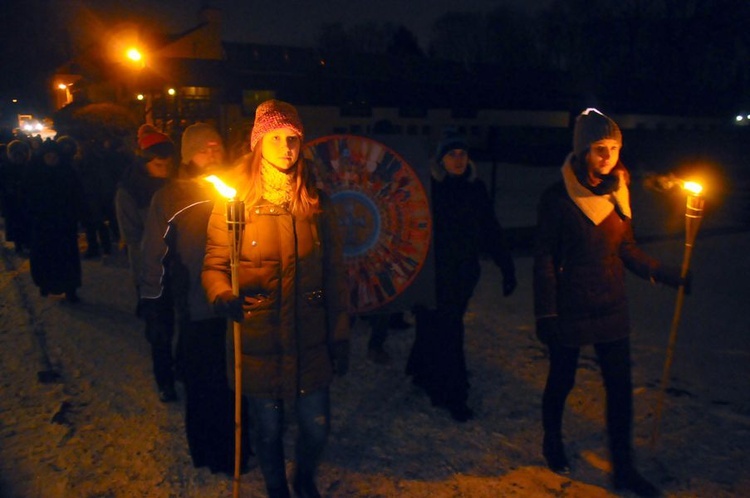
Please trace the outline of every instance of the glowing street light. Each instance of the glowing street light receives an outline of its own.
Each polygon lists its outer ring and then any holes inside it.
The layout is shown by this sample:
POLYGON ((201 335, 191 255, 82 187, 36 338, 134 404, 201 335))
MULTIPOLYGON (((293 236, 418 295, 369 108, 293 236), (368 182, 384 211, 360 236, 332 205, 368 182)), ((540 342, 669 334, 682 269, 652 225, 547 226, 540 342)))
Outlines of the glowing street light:
MULTIPOLYGON (((686 232, 685 247, 681 271, 681 278, 684 283, 688 274, 691 255, 695 240, 702 220, 704 207, 703 187, 698 183, 691 181, 684 181, 682 187, 687 193, 685 220, 685 228, 686 232)), ((685 293, 685 285, 681 284, 678 289, 677 299, 673 316, 663 373, 660 386, 661 388, 655 412, 654 423, 651 440, 652 447, 656 445, 664 400, 669 381, 669 377, 676 340, 685 293)))
MULTIPOLYGON (((219 194, 226 198, 226 219, 228 227, 230 250, 230 264, 232 289, 234 296, 239 296, 239 262, 241 251, 242 241, 245 224, 245 205, 243 201, 236 199, 236 189, 227 185, 215 175, 210 175, 204 178, 213 184, 219 194)), ((241 323, 233 321, 234 360, 235 384, 235 453, 233 487, 233 498, 239 498, 241 479, 240 473, 241 463, 241 443, 242 419, 241 415, 242 383, 241 323)))

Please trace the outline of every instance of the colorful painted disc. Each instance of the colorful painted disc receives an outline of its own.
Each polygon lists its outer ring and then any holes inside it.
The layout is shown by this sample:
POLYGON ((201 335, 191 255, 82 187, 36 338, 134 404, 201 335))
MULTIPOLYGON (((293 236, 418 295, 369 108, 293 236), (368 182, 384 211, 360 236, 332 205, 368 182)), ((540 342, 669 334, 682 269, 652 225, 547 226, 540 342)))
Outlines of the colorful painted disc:
POLYGON ((318 138, 305 145, 302 154, 313 166, 319 188, 326 192, 334 203, 344 244, 344 253, 347 270, 350 300, 349 307, 352 313, 371 312, 395 300, 410 285, 421 270, 428 253, 432 227, 430 208, 426 191, 415 171, 399 154, 380 142, 364 137, 348 135, 337 135, 318 138))

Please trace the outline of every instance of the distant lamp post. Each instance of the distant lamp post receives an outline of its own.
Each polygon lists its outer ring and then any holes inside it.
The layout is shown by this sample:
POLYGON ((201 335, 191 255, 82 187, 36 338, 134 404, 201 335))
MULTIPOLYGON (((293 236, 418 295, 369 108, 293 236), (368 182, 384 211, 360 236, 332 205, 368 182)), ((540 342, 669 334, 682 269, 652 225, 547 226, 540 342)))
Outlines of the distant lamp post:
POLYGON ((133 64, 137 66, 135 67, 141 68, 145 67, 145 60, 143 54, 139 49, 134 47, 131 47, 126 50, 125 55, 126 59, 128 60, 133 64))

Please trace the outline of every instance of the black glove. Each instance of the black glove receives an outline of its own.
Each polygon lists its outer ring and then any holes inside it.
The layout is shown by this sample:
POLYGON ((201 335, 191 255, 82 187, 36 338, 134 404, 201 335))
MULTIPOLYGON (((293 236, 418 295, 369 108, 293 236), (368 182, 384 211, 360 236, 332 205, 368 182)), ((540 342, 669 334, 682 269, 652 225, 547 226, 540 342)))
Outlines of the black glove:
POLYGON ((343 376, 348 372, 349 364, 349 341, 342 340, 334 343, 331 350, 332 359, 335 372, 337 376, 343 376))
POLYGON ((515 275, 507 275, 509 276, 504 276, 502 285, 503 289, 503 296, 507 297, 513 293, 517 286, 517 281, 515 275))
POLYGON ((655 281, 671 287, 676 288, 683 286, 686 295, 690 295, 692 284, 692 270, 688 269, 686 276, 683 278, 681 275, 681 268, 669 266, 660 266, 654 273, 652 276, 655 281))
POLYGON ((536 335, 539 341, 546 345, 557 336, 559 332, 558 317, 544 317, 536 320, 536 335))
POLYGON ((234 295, 232 291, 226 291, 217 296, 214 302, 214 311, 219 315, 230 319, 236 322, 240 323, 244 320, 243 299, 234 295))

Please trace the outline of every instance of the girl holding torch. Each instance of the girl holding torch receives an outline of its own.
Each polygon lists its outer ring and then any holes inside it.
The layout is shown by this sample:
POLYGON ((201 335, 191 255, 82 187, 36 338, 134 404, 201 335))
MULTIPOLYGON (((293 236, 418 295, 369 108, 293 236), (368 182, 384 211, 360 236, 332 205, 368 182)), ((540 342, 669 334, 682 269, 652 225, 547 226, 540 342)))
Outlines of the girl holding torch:
POLYGON ((637 247, 632 232, 627 170, 619 160, 622 138, 621 131, 614 121, 595 109, 587 109, 577 117, 574 130, 573 149, 562 167, 562 179, 543 192, 538 208, 537 238, 534 253, 534 300, 537 336, 549 349, 550 366, 543 398, 543 453, 550 470, 566 474, 570 470, 562 439, 562 420, 566 399, 574 385, 580 347, 592 345, 597 354, 606 392, 606 420, 613 472, 612 481, 615 489, 632 491, 640 496, 660 496, 660 491, 637 471, 634 465, 632 442, 633 406, 630 355, 630 329, 625 284, 625 268, 643 278, 677 287, 684 284, 679 268, 667 268, 637 247))
MULTIPOLYGON (((210 218, 202 279, 208 298, 218 312, 241 324, 241 392, 247 397, 255 451, 269 496, 273 498, 289 496, 283 448, 284 404, 293 401, 299 432, 292 485, 297 495, 307 497, 320 496, 315 483, 315 474, 328 436, 330 425, 329 386, 335 373, 343 375, 347 369, 349 322, 347 314, 342 245, 330 200, 314 187, 306 164, 300 154, 303 137, 303 126, 296 109, 285 101, 269 100, 258 106, 250 142, 251 152, 242 159, 236 174, 237 199, 246 205, 245 225, 239 258, 239 297, 232 290, 227 220, 224 207, 217 204, 210 218)), ((234 387, 234 368, 229 364, 230 385, 234 387)), ((230 336, 227 342, 233 351, 234 345, 230 336)))

